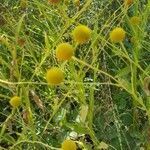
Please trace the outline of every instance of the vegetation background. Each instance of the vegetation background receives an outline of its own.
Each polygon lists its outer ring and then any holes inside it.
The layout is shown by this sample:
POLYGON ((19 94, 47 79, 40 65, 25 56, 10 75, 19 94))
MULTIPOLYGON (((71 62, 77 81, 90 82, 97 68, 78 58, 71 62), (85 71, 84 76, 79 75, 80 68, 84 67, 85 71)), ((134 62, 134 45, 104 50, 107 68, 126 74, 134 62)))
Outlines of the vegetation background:
POLYGON ((120 0, 83 0, 79 1, 67 0, 63 0, 57 5, 53 5, 46 0, 0 0, 0 104, 0 149, 21 150, 34 150, 59 149, 63 141, 68 137, 76 141, 79 149, 94 150, 104 149, 127 150, 150 150, 150 64, 150 0, 136 0, 129 6, 124 6, 124 2, 120 0), (75 55, 70 61, 62 62, 58 62, 55 57, 55 47, 62 42, 70 42, 76 49, 75 55), (92 36, 90 41, 86 44, 78 45, 72 40, 71 31, 79 24, 83 24, 88 26, 92 31, 92 36), (53 66, 58 66, 64 70, 65 74, 65 82, 58 86, 48 86, 45 79, 46 70, 53 66), (109 34, 111 30, 120 25, 126 32, 126 38, 124 42, 117 44, 113 44, 109 39, 109 34), (15 109, 10 106, 9 99, 15 95, 20 96, 22 103, 20 107, 15 109), (139 25, 132 25, 129 20, 131 16, 139 16, 141 21, 139 25))

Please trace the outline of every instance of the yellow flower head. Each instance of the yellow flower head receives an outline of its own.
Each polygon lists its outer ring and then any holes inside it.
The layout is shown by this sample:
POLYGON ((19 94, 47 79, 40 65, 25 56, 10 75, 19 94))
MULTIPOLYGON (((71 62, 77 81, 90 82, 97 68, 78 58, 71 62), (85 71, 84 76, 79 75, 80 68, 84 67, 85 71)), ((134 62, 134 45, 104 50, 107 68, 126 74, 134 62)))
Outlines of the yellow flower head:
POLYGON ((110 37, 111 41, 115 43, 122 42, 125 38, 125 33, 124 29, 120 28, 121 27, 117 27, 110 32, 110 37))
POLYGON ((72 46, 73 45, 71 45, 67 43, 62 43, 58 45, 56 49, 56 58, 59 60, 67 60, 71 59, 72 55, 73 57, 74 50, 72 46))
POLYGON ((65 140, 62 144, 62 150, 76 150, 77 148, 76 143, 72 140, 65 140))
POLYGON ((16 96, 15 96, 11 98, 9 102, 12 107, 17 108, 21 103, 20 97, 16 96))
POLYGON ((64 77, 64 75, 61 69, 57 67, 52 67, 54 68, 49 69, 46 74, 46 79, 49 84, 51 84, 55 85, 59 84, 63 81, 64 77))
POLYGON ((73 37, 73 38, 77 43, 82 44, 87 42, 91 37, 91 28, 90 30, 87 26, 83 25, 78 25, 73 31, 72 33, 73 37))
POLYGON ((47 1, 51 4, 57 4, 62 0, 49 0, 47 1))
POLYGON ((140 17, 136 16, 134 16, 130 18, 130 23, 133 25, 139 25, 141 20, 140 17))
POLYGON ((125 6, 128 6, 132 4, 133 2, 133 0, 124 0, 125 6))

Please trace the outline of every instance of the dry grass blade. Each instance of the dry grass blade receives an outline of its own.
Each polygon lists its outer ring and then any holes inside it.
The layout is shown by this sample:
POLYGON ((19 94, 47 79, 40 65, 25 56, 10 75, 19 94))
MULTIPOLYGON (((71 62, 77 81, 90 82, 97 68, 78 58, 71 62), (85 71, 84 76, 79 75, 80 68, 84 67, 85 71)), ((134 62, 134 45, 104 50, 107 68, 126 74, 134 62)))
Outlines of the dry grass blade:
POLYGON ((30 90, 30 95, 31 93, 32 98, 38 107, 44 112, 45 111, 43 103, 37 94, 32 90, 30 90))

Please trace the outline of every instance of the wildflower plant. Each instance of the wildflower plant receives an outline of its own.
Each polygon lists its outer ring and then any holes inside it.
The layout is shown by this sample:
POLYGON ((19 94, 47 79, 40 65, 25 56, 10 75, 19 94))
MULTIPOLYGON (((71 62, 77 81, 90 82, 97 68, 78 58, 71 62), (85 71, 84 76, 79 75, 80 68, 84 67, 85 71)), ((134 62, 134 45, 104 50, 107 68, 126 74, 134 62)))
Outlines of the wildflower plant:
POLYGON ((16 150, 23 149, 30 150, 34 149, 41 150, 58 150, 62 149, 67 150, 74 150, 78 149, 87 150, 110 149, 125 150, 149 149, 150 115, 149 83, 150 69, 149 19, 150 9, 150 1, 146 0, 124 0, 120 1, 104 0, 84 0, 80 1, 62 0, 19 0, 1 0, 0 8, 2 17, 0 15, 0 122, 0 149, 4 149, 16 150), (16 94, 20 96, 11 97, 16 94))

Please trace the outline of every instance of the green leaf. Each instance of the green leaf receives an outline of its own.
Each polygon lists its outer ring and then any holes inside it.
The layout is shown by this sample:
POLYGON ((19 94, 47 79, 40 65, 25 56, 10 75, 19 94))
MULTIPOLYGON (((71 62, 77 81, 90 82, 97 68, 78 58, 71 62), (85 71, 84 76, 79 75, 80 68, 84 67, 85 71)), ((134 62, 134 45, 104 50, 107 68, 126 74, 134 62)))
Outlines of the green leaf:
POLYGON ((117 77, 115 78, 124 76, 130 73, 131 71, 129 66, 128 66, 124 68, 119 70, 116 76, 117 77))
POLYGON ((16 31, 16 41, 18 39, 19 33, 21 30, 24 18, 26 15, 27 14, 23 14, 18 23, 16 31))

